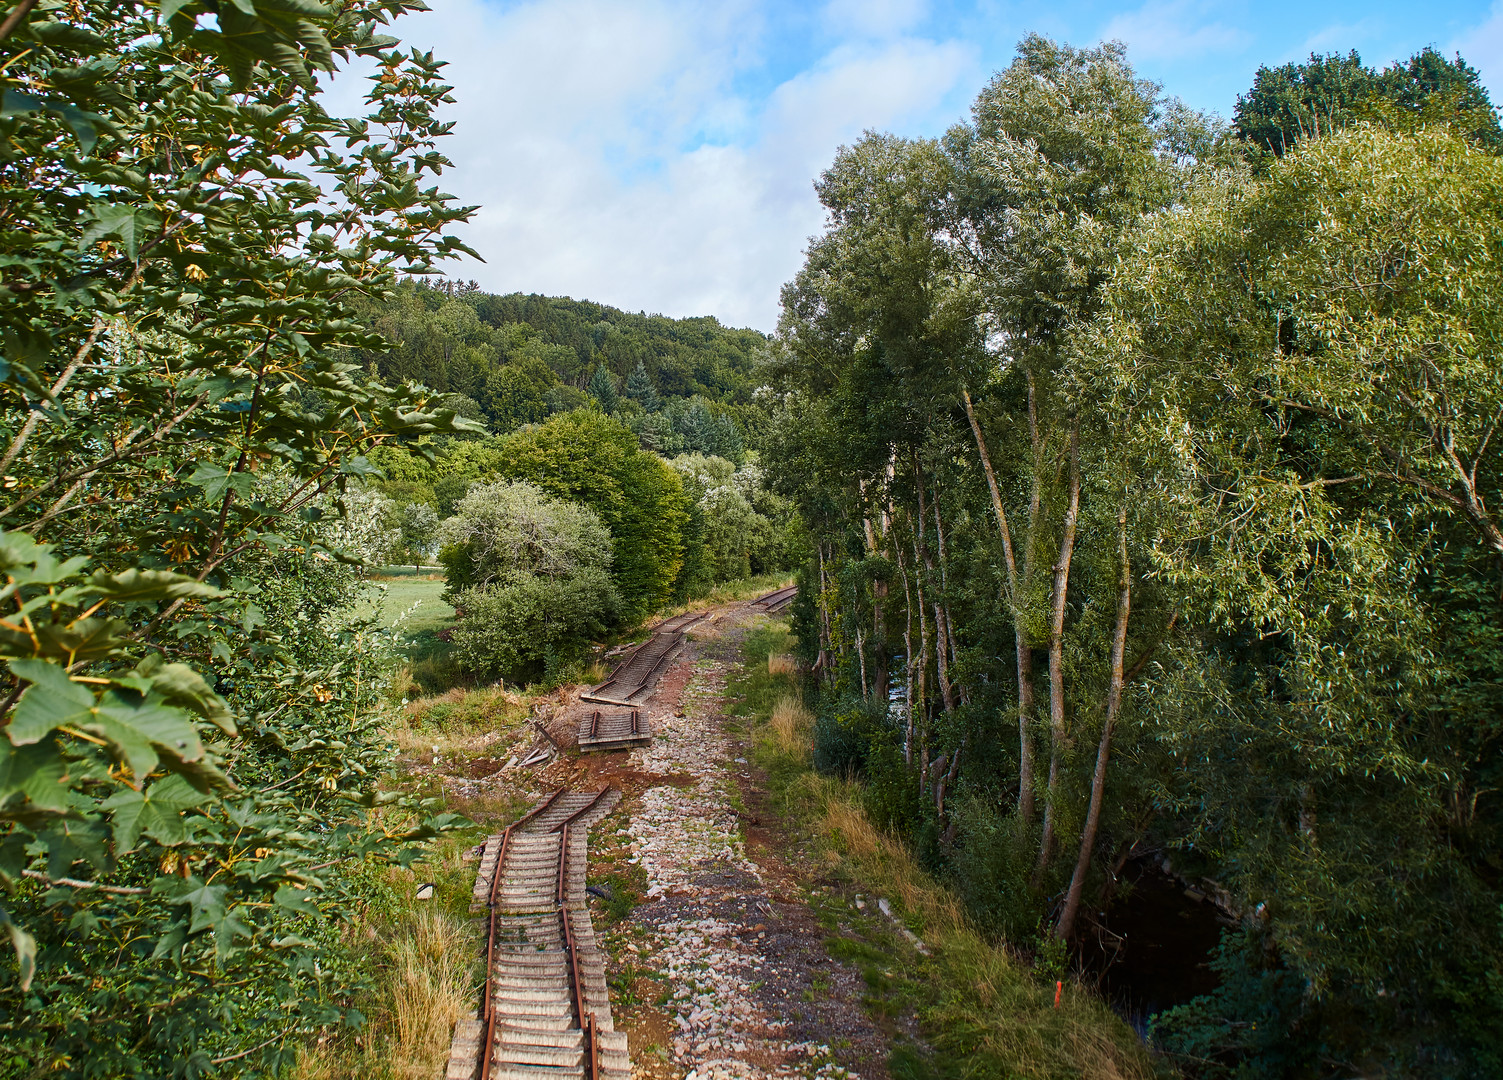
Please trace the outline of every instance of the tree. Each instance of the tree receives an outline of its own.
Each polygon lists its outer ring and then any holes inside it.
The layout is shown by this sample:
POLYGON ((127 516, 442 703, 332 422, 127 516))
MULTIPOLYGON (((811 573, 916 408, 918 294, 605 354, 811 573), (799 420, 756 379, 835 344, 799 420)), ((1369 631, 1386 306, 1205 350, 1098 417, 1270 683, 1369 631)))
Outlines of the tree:
POLYGON ((1503 151, 1503 131, 1478 73, 1457 56, 1452 62, 1428 46, 1405 64, 1394 63, 1380 73, 1364 65, 1355 49, 1345 56, 1312 54, 1305 63, 1290 63, 1277 68, 1259 67, 1249 93, 1240 95, 1234 112, 1236 133, 1263 161, 1283 155, 1303 139, 1326 135, 1363 120, 1388 122, 1407 129, 1428 122, 1448 122, 1494 152, 1503 151))
POLYGON ((1152 222, 1112 290, 1101 321, 1080 344, 1081 373, 1121 414, 1138 416, 1122 443, 1176 519, 1158 534, 1153 558, 1202 629, 1205 657, 1184 674, 1183 695, 1158 696, 1162 740, 1176 754, 1175 803, 1186 810, 1188 836, 1213 856, 1239 894, 1266 905, 1274 940, 1323 1008, 1363 1017, 1345 1055, 1380 1055, 1405 1066, 1451 1056, 1458 1075, 1487 1073, 1502 1051, 1494 1024, 1500 972, 1495 805, 1471 795, 1496 782, 1503 725, 1494 686, 1503 664, 1497 597, 1503 584, 1503 536, 1494 509, 1503 493, 1503 463, 1495 438, 1503 391, 1488 343, 1503 329, 1491 292, 1503 243, 1503 165, 1444 125, 1408 136, 1361 124, 1287 152, 1259 181, 1233 175, 1207 181, 1181 213, 1152 222))
POLYGON ((449 589, 490 586, 511 575, 524 574, 552 579, 570 576, 584 569, 608 570, 612 557, 610 533, 597 514, 584 506, 551 497, 530 483, 529 482, 476 484, 458 503, 455 515, 442 523, 438 539, 449 550, 444 559, 450 570, 449 589))
POLYGON ((534 357, 528 357, 499 369, 489 376, 484 391, 487 412, 498 433, 507 433, 524 424, 540 422, 550 414, 548 392, 559 383, 557 378, 544 362, 534 357))
POLYGON ((616 412, 618 405, 618 398, 613 376, 603 364, 597 366, 590 380, 588 390, 603 411, 608 414, 616 412))
POLYGON ((611 535, 596 513, 585 507, 546 495, 528 483, 492 483, 474 485, 439 531, 450 597, 460 615, 453 637, 460 662, 478 674, 522 678, 540 673, 544 665, 567 658, 593 636, 600 635, 616 616, 621 601, 608 573, 612 558, 611 535))
POLYGON ((656 388, 642 361, 638 360, 626 382, 625 395, 640 404, 646 413, 656 413, 661 405, 656 388))
POLYGON ((440 522, 436 509, 429 502, 407 502, 401 506, 398 515, 401 549, 411 558, 415 568, 421 562, 431 559, 435 556, 440 522))
POLYGON ((677 474, 661 459, 640 450, 629 428, 595 410, 581 410, 552 417, 541 425, 515 433, 501 443, 495 474, 510 479, 528 481, 551 495, 580 503, 594 510, 611 531, 614 554, 611 575, 622 597, 622 618, 629 622, 640 620, 668 601, 683 558, 683 529, 688 517, 688 502, 677 474))
POLYGON ((427 182, 445 166, 434 109, 449 97, 432 56, 401 53, 376 29, 409 7, 400 3, 245 4, 13 4, 0 29, 0 313, 6 363, 0 375, 0 467, 8 478, 0 520, 0 565, 12 611, 0 641, 9 672, 0 750, 0 876, 14 958, 0 995, 0 1027, 9 1054, 68 1075, 186 1075, 218 1059, 271 1070, 292 1060, 294 1038, 342 1016, 360 973, 344 962, 329 929, 358 892, 343 867, 396 856, 448 821, 409 801, 384 810, 389 828, 367 827, 387 749, 377 729, 380 646, 366 630, 332 625, 353 594, 329 520, 337 495, 373 471, 365 454, 394 438, 470 430, 413 388, 390 389, 341 359, 351 347, 380 348, 347 306, 353 290, 381 295, 402 271, 421 273, 464 248, 443 230, 468 214, 427 182), (362 119, 330 117, 314 75, 359 55, 376 66, 362 119))

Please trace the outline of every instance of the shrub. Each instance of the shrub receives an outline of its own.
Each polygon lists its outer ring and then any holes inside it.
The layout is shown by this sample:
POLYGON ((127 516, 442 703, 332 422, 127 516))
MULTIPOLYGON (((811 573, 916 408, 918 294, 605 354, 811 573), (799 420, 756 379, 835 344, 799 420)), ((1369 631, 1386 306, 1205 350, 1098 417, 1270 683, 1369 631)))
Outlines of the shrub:
POLYGON ((669 601, 684 555, 683 530, 688 518, 688 502, 678 475, 655 455, 642 451, 629 428, 591 408, 557 416, 510 436, 501 444, 497 472, 508 478, 531 482, 552 496, 579 502, 595 511, 611 532, 614 556, 610 573, 621 598, 620 619, 633 623, 669 601))
POLYGON ((549 496, 532 484, 521 482, 476 485, 457 503, 455 515, 442 524, 439 533, 451 596, 466 588, 490 586, 523 574, 557 580, 588 570, 606 572, 612 560, 611 534, 593 510, 549 496))
POLYGON ((454 601, 460 617, 451 637, 457 658, 466 669, 485 677, 502 676, 516 681, 536 679, 549 666, 577 654, 585 643, 602 635, 620 611, 620 598, 607 575, 598 568, 585 568, 568 577, 552 578, 515 573, 488 587, 462 590, 454 601))

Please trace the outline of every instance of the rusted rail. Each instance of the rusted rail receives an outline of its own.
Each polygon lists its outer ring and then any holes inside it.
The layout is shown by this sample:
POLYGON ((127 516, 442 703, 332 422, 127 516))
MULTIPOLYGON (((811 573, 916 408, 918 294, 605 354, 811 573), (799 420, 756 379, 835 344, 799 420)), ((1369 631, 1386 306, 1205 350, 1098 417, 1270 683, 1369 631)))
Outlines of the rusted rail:
MULTIPOLYGON (((483 1035, 480 1074, 480 1080, 490 1080, 493 1058, 491 1051, 494 1042, 496 1021, 492 974, 496 964, 495 954, 497 922, 496 917, 497 895, 503 875, 506 854, 514 826, 509 826, 503 832, 497 860, 489 883, 486 976, 482 1003, 483 1035)), ((544 806, 549 805, 564 789, 560 789, 544 806)))
MULTIPOLYGON (((589 803, 572 813, 552 831, 562 831, 566 839, 568 826, 584 815, 592 811, 607 797, 611 790, 609 787, 600 790, 589 803)), ((562 844, 561 850, 568 845, 562 844)))
POLYGON ((780 588, 764 595, 753 602, 755 606, 761 607, 770 614, 777 613, 790 604, 797 594, 797 585, 780 588))
POLYGON ((582 979, 571 919, 567 903, 567 865, 569 854, 569 821, 559 827, 560 836, 558 873, 555 897, 561 925, 566 957, 566 967, 576 1019, 585 1040, 584 1062, 586 1067, 585 1080, 597 1080, 598 1069, 593 1026, 593 1013, 587 1010, 582 979))

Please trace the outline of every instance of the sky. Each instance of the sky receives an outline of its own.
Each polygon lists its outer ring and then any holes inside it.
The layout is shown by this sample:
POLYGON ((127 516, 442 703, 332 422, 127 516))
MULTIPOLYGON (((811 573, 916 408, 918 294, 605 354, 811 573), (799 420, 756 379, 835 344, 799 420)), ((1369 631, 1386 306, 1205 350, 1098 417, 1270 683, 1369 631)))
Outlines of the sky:
MULTIPOLYGON (((966 118, 970 103, 994 72, 1010 64, 1019 38, 1033 31, 1079 46, 1120 39, 1136 69, 1194 107, 1229 115, 1259 67, 1303 59, 1311 53, 1355 50, 1378 67, 1429 46, 1460 54, 1480 72, 1495 102, 1503 102, 1503 2, 1148 0, 1142 3, 901 0, 828 0, 824 2, 637 0, 428 0, 433 11, 404 17, 394 30, 406 45, 436 51, 457 99, 443 114, 456 128, 440 147, 455 164, 442 178, 443 189, 481 210, 459 233, 485 260, 448 264, 448 276, 476 280, 488 291, 565 295, 670 316, 713 315, 728 325, 775 329, 780 286, 798 271, 808 239, 821 231, 825 219, 811 185, 841 147, 873 129, 910 137, 936 136, 966 118)), ((361 73, 352 70, 331 86, 335 105, 358 101, 361 73)))

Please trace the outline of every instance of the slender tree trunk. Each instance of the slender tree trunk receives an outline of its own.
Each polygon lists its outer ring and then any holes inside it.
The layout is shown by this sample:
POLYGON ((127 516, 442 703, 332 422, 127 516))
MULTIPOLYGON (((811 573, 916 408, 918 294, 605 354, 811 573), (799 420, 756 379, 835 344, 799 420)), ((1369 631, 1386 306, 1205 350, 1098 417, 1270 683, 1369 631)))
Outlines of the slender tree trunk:
MULTIPOLYGON (((940 578, 940 599, 936 606, 936 620, 942 627, 941 651, 948 651, 948 666, 952 671, 958 661, 958 652, 955 642, 953 622, 948 609, 949 588, 948 582, 946 541, 940 505, 940 491, 936 479, 933 506, 937 543, 940 578)), ((955 697, 963 704, 969 700, 963 685, 957 682, 952 684, 955 697)))
MULTIPOLYGON (((872 581, 873 625, 872 641, 876 650, 874 667, 872 692, 880 694, 883 701, 887 701, 888 685, 888 667, 887 644, 884 617, 884 603, 889 589, 885 581, 872 581)), ((877 533, 869 514, 863 514, 863 525, 869 554, 875 556, 881 553, 877 533)), ((865 693, 866 678, 863 674, 863 688, 865 693)), ((865 489, 864 483, 862 489, 864 499, 865 489)))
POLYGON ((818 546, 820 585, 821 595, 818 606, 820 618, 820 646, 819 661, 826 681, 833 681, 833 675, 830 651, 832 646, 828 612, 825 603, 825 596, 827 592, 827 584, 824 551, 824 545, 822 541, 818 546))
MULTIPOLYGON (((944 708, 947 713, 953 712, 954 706, 953 694, 948 675, 948 664, 946 652, 946 628, 943 623, 942 597, 937 595, 931 598, 936 617, 935 624, 935 658, 937 679, 944 708)), ((925 488, 922 475, 916 470, 916 485, 918 508, 918 527, 916 535, 917 550, 916 558, 920 559, 924 570, 931 579, 931 588, 934 574, 934 562, 928 546, 925 529, 928 510, 925 501, 925 488)))
POLYGON ((905 764, 911 766, 914 730, 914 653, 912 645, 912 620, 913 603, 908 574, 904 563, 900 544, 894 544, 897 559, 905 590, 905 613, 906 621, 904 633, 905 651, 905 705, 906 709, 904 747, 905 764))
POLYGON ((1078 430, 1072 421, 1069 439, 1069 492, 1058 561, 1054 567, 1050 619, 1049 657, 1051 749, 1043 830, 1037 868, 1042 871, 1050 859, 1054 840, 1055 802, 1058 796, 1059 764, 1066 737, 1063 655, 1064 623, 1069 575, 1078 519, 1080 484, 1078 430))
MULTIPOLYGON (((1007 579, 1007 595, 1003 598, 1012 613, 1015 635, 1019 736, 1019 778, 1018 811, 1023 820, 1031 821, 1034 814, 1034 753, 1030 727, 1033 708, 1033 675, 1032 652, 1023 618, 1019 578, 1009 525, 988 450, 968 390, 962 389, 967 416, 974 436, 1002 541, 1007 579)), ((1037 505, 1037 479, 1035 475, 1035 496, 1033 506, 1037 505)))
POLYGON ((863 632, 858 625, 855 635, 855 642, 857 651, 862 693, 863 698, 870 698, 867 680, 867 672, 863 632))
POLYGON ((1127 545, 1127 505, 1124 500, 1117 519, 1119 570, 1117 608, 1111 648, 1109 685, 1102 731, 1092 784, 1088 810, 1074 871, 1057 927, 1057 935, 1063 939, 1071 938, 1080 907, 1083 890, 1099 828, 1113 731, 1120 709, 1124 685, 1124 656, 1131 606, 1131 571, 1127 545))
POLYGON ((914 578, 914 589, 917 596, 916 606, 919 618, 920 642, 920 655, 917 667, 917 682, 915 698, 920 755, 920 779, 921 789, 928 785, 928 696, 926 684, 929 662, 929 633, 923 582, 922 565, 920 561, 918 538, 916 534, 913 538, 916 564, 914 578))

